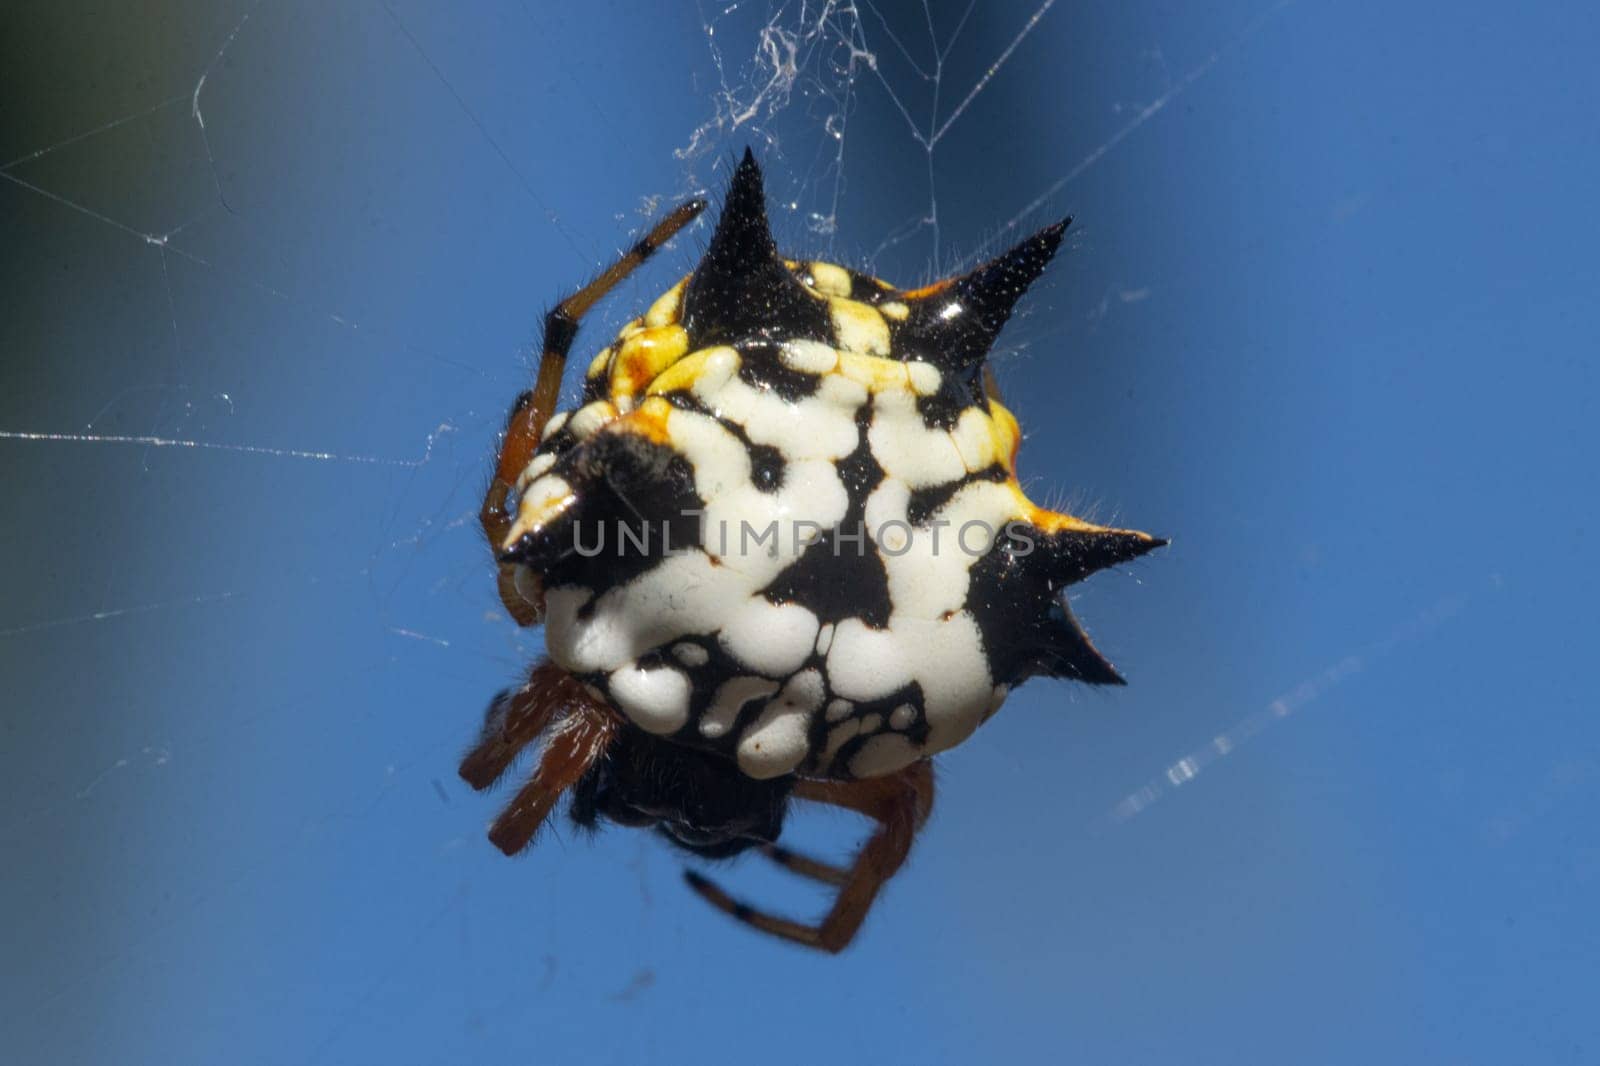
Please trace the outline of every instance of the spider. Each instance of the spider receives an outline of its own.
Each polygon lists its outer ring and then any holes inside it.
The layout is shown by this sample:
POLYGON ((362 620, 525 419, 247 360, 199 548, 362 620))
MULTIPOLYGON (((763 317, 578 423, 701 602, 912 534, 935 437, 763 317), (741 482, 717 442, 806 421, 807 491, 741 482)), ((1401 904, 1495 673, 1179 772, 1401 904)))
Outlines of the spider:
POLYGON ((834 903, 818 924, 802 923, 741 903, 700 873, 684 872, 693 891, 740 922, 789 941, 836 953, 851 942, 883 885, 899 870, 934 802, 931 756, 964 741, 1024 679, 1041 674, 1097 684, 1122 683, 1067 609, 1066 586, 1166 543, 1143 533, 1099 526, 1033 505, 1016 481, 1017 423, 1001 403, 984 360, 1016 303, 1054 256, 1070 218, 1046 228, 968 274, 909 291, 834 264, 783 259, 769 231, 760 169, 748 149, 735 171, 704 258, 591 361, 576 410, 555 411, 566 361, 584 313, 705 209, 702 199, 681 204, 599 276, 548 312, 536 383, 514 403, 480 519, 497 558, 499 597, 519 625, 544 624, 547 653, 520 687, 498 694, 459 773, 476 790, 490 787, 526 745, 543 740, 536 769, 487 832, 506 855, 524 850, 565 793, 575 823, 653 827, 678 847, 703 858, 728 858, 753 847, 796 874, 836 887, 834 903), (791 799, 833 805, 866 815, 877 827, 848 866, 836 866, 777 845, 791 799))

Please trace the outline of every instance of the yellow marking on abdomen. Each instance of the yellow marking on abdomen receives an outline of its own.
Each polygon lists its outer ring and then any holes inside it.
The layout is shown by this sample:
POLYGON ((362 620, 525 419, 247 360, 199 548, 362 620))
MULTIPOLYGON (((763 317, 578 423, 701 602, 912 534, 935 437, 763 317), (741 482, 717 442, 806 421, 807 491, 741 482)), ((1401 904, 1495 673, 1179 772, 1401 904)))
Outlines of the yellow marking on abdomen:
POLYGON ((646 328, 628 337, 622 344, 613 360, 609 373, 609 391, 614 403, 625 410, 659 374, 681 359, 688 352, 688 335, 681 326, 673 324, 646 328))

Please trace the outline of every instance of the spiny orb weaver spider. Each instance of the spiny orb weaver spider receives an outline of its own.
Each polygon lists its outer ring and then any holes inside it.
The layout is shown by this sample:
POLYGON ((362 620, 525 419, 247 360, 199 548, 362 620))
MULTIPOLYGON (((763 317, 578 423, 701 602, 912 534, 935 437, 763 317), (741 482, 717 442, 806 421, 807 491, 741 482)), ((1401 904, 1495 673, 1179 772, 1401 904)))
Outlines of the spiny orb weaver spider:
POLYGON ((697 872, 684 875, 697 894, 742 922, 787 940, 837 953, 853 939, 880 888, 901 866, 934 800, 930 756, 964 741, 1023 680, 1039 674, 1107 685, 1122 681, 1068 611, 1065 587, 1166 543, 1141 532, 1102 527, 1033 505, 1016 481, 1017 423, 1000 402, 984 360, 1015 304, 1054 256, 1069 219, 1048 227, 970 273, 908 292, 836 265, 780 258, 767 223, 761 172, 747 149, 703 259, 592 360, 577 410, 555 412, 564 366, 583 314, 705 208, 700 199, 678 206, 617 262, 547 314, 536 385, 516 400, 480 518, 497 558, 500 599, 519 625, 544 624, 547 653, 522 686, 497 695, 460 775, 477 790, 491 786, 525 745, 544 738, 537 769, 488 831, 490 840, 509 856, 525 848, 565 792, 574 822, 652 827, 699 857, 727 858, 754 846, 791 871, 839 889, 823 921, 807 926, 739 903, 697 872), (791 797, 835 805, 875 819, 878 827, 848 867, 838 867, 776 846, 791 797))

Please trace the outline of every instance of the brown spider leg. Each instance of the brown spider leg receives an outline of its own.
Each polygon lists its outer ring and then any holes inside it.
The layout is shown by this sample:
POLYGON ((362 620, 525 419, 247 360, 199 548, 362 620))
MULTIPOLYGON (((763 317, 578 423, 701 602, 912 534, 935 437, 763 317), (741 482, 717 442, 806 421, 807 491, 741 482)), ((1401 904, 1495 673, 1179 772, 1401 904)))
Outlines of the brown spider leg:
POLYGON ((879 826, 852 863, 831 909, 818 925, 808 925, 762 912, 732 898, 716 884, 691 870, 684 873, 689 885, 712 905, 743 922, 772 935, 804 945, 836 953, 848 945, 857 932, 880 889, 902 866, 917 832, 931 811, 934 791, 931 765, 925 759, 891 775, 848 782, 800 780, 793 793, 796 797, 847 808, 877 819, 879 826))
POLYGON ((587 697, 580 683, 568 673, 546 659, 534 666, 527 681, 520 689, 500 694, 492 705, 477 745, 461 762, 458 774, 475 790, 487 789, 507 770, 520 751, 546 729, 558 711, 587 697))
POLYGON ((849 870, 775 844, 768 844, 760 848, 761 853, 775 863, 801 876, 836 886, 843 885, 849 874, 849 870))
MULTIPOLYGON (((706 201, 697 198, 683 203, 666 215, 637 243, 588 284, 559 303, 544 318, 540 362, 534 387, 520 396, 510 416, 495 471, 480 512, 480 522, 497 555, 508 547, 505 543, 514 521, 506 506, 513 484, 532 458, 557 403, 566 362, 582 316, 600 299, 703 211, 706 201)), ((499 592, 508 610, 521 626, 537 623, 540 611, 515 588, 515 567, 502 563, 499 569, 499 592)))
POLYGON ((539 765, 529 780, 491 826, 487 837, 506 855, 514 855, 529 844, 564 792, 576 784, 596 761, 603 756, 615 736, 618 723, 614 713, 585 693, 585 699, 555 725, 547 737, 539 765))

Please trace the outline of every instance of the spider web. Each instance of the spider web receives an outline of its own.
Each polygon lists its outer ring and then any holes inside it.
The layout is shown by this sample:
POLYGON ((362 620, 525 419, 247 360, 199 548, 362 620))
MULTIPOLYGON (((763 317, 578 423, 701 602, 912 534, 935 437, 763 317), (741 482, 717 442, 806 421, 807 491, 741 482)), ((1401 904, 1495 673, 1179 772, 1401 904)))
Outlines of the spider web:
MULTIPOLYGON (((20 581, 0 615, 0 642, 22 698, 57 723, 34 739, 45 755, 12 773, 4 834, 21 847, 81 835, 98 851, 74 859, 81 878, 128 877, 125 896, 81 890, 91 942, 62 949, 10 997, 30 1014, 66 1020, 87 996, 158 1047, 133 1021, 162 1005, 115 992, 215 943, 238 947, 241 914, 304 922, 346 950, 378 945, 294 1039, 307 1061, 345 1059, 398 1002, 452 994, 419 960, 469 960, 489 977, 631 1003, 659 992, 656 969, 701 935, 655 905, 676 860, 621 832, 579 847, 559 833, 555 859, 507 867, 486 861, 479 831, 488 809, 449 774, 482 703, 540 650, 498 612, 474 518, 493 435, 531 365, 530 331, 543 304, 595 269, 668 202, 719 187, 729 160, 748 142, 763 155, 785 247, 862 266, 907 285, 957 269, 1082 203, 1104 209, 1079 221, 1059 273, 1007 337, 1004 365, 1039 454, 1083 454, 1081 471, 1035 466, 1041 493, 1102 461, 1112 474, 1086 494, 1135 510, 1095 429, 1066 430, 1025 383, 1035 349, 1082 343, 1183 280, 1148 261, 1101 254, 1127 205, 1104 172, 1128 146, 1181 132, 1178 104, 1293 16, 1284 3, 1243 4, 1166 29, 1154 9, 1130 32, 1085 40, 1101 12, 1065 3, 697 2, 640 31, 637 12, 499 5, 456 15, 398 0, 350 9, 262 2, 180 12, 181 31, 144 44, 145 68, 109 71, 110 91, 84 86, 88 54, 45 90, 73 103, 5 136, 0 191, 16 242, 8 348, 21 356, 0 416, 0 451, 22 501, 6 523, 19 551, 52 578, 20 581), (507 905, 516 878, 537 909, 566 903, 549 872, 558 865, 608 904, 634 943, 619 969, 582 957, 584 914, 567 913, 518 942, 520 959, 494 963, 481 915, 507 905), (438 866, 392 904, 364 907, 347 935, 313 889, 315 872, 376 840, 405 859, 373 858, 372 876, 409 880, 418 837, 438 866), (312 870, 291 877, 292 907, 260 896, 285 850, 312 870), (237 848, 229 822, 241 820, 261 847, 237 848), (137 813, 148 808, 186 828, 175 833, 137 813), (41 282, 47 266, 85 280, 41 282)), ((1206 729, 1140 736, 1141 755, 1077 797, 1083 820, 1126 821, 1252 736, 1358 673, 1342 660, 1304 663, 1305 684, 1213 709, 1210 755, 1178 754, 1206 729)), ((701 227, 585 324, 580 348, 591 348, 693 258, 701 227)), ((1115 632, 1168 601, 1127 582, 1086 595, 1086 611, 1115 632)), ((998 746, 949 778, 965 802, 1027 750, 1027 734, 999 732, 998 746)), ((1461 611, 1464 598, 1447 594, 1362 655, 1368 665, 1461 611)), ((468 1033, 503 1039, 502 1001, 458 999, 468 1033)), ((1108 396, 1140 371, 1093 371, 1108 396)), ((40 40, 73 54, 71 26, 40 40)), ((755 874, 751 894, 793 891, 755 874)))

